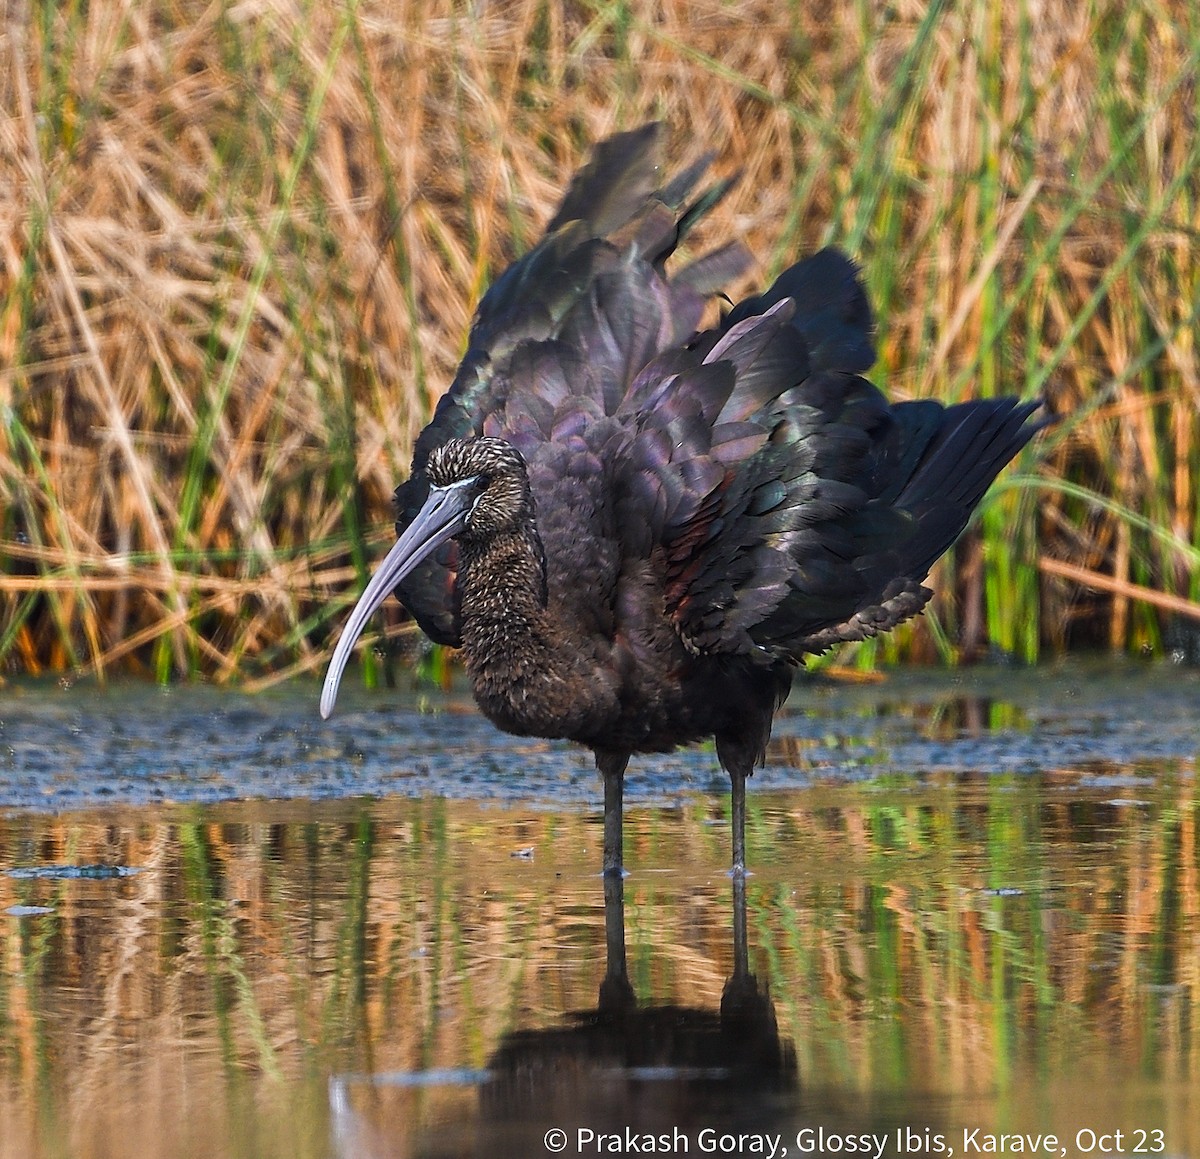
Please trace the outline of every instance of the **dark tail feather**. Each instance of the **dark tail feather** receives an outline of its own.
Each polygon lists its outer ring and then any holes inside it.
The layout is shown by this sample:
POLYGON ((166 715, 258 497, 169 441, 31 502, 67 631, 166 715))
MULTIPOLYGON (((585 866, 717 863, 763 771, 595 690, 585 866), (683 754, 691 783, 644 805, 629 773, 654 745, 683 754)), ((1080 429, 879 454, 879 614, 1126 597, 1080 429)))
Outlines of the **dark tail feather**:
POLYGON ((1028 422, 1042 403, 1005 398, 962 403, 943 410, 935 404, 903 404, 893 408, 893 416, 901 427, 899 462, 914 464, 910 474, 888 475, 904 481, 899 487, 895 482, 877 500, 908 514, 914 522, 914 533, 878 571, 903 576, 919 581, 962 532, 974 510, 999 472, 1051 419, 1028 422), (932 426, 929 405, 941 411, 939 424, 932 426))
POLYGON ((723 319, 722 332, 745 318, 764 313, 783 298, 793 298, 797 307, 793 325, 804 337, 813 371, 828 370, 862 374, 876 361, 872 338, 873 316, 855 264, 837 249, 827 248, 790 267, 763 294, 743 300, 723 319))

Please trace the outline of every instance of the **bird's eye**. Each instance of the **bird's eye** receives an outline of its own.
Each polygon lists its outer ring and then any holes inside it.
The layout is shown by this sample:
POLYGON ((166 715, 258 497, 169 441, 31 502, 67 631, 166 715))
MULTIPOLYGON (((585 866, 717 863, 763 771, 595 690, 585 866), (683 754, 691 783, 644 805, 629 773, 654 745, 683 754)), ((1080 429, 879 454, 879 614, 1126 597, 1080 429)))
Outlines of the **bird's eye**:
POLYGON ((480 474, 467 481, 467 485, 466 489, 471 501, 472 511, 477 506, 479 502, 491 481, 490 476, 480 474))

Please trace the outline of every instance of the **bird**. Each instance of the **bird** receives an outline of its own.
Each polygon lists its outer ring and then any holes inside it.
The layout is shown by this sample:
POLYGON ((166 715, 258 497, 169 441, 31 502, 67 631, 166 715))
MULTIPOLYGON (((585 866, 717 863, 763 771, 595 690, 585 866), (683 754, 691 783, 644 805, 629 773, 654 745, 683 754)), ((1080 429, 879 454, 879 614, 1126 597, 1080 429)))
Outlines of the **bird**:
POLYGON ((766 290, 733 304, 721 289, 752 265, 748 249, 735 239, 675 269, 679 244, 734 184, 736 174, 696 191, 715 158, 711 153, 664 180, 665 126, 656 122, 601 140, 572 181, 538 243, 501 273, 479 303, 458 372, 416 442, 410 475, 395 491, 397 541, 368 583, 343 629, 327 671, 319 709, 328 718, 353 646, 369 619, 393 591, 432 641, 459 649, 479 708, 497 727, 516 735, 567 739, 591 748, 604 785, 603 871, 621 875, 623 781, 630 758, 711 739, 731 785, 732 874, 746 874, 745 781, 763 764, 773 721, 806 657, 886 631, 920 613, 933 593, 922 581, 962 531, 996 475, 1044 425, 1039 401, 1000 397, 944 405, 931 399, 891 402, 864 376, 875 360, 872 311, 856 263, 835 248, 823 248, 786 269, 766 290), (714 299, 730 307, 705 326, 706 309, 714 299))

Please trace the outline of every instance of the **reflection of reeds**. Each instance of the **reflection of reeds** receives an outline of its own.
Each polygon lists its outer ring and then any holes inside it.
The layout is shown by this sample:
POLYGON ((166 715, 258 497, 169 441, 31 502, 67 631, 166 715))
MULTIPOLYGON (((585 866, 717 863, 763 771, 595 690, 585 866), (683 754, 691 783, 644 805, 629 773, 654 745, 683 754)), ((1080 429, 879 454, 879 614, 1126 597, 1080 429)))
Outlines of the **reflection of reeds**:
POLYGON ((1200 618, 1195 516, 1198 394, 1194 92, 1200 33, 1184 2, 991 7, 947 0, 917 8, 678 2, 566 7, 521 0, 466 15, 445 0, 400 7, 371 0, 285 12, 276 6, 47 5, 22 2, 0 30, 10 117, 0 145, 0 660, 32 670, 136 663, 157 674, 305 668, 318 662, 329 620, 360 583, 386 532, 387 496, 461 349, 471 308, 494 273, 531 241, 589 140, 654 115, 673 121, 679 158, 710 142, 742 179, 708 224, 707 239, 743 234, 770 276, 797 252, 835 241, 862 258, 880 318, 881 376, 897 396, 1042 391, 1068 420, 1029 454, 939 576, 960 598, 883 647, 923 656, 995 644, 1021 657, 1078 641, 1160 648, 1162 617, 1200 618))
MULTIPOLYGON (((602 891, 595 873, 599 828, 589 819, 437 800, 325 805, 255 803, 78 818, 10 818, 0 823, 0 862, 77 860, 144 865, 144 874, 117 882, 27 883, 0 876, 0 904, 52 900, 57 916, 0 925, 0 1122, 0 1158, 30 1154, 29 1138, 70 1140, 62 1153, 101 1154, 106 1130, 131 1130, 136 1115, 158 1116, 139 1154, 176 1154, 183 1139, 218 1157, 267 1130, 253 1154, 324 1155, 324 1074, 484 1065, 503 1035, 517 1027, 556 1025, 562 1011, 592 1008, 604 972, 602 891), (512 858, 513 849, 533 844, 534 862, 512 858)), ((1200 1046, 1200 1029, 1186 1013, 1200 983, 1200 897, 1194 777, 1165 774, 1137 785, 1143 806, 1109 804, 1067 769, 1041 778, 958 778, 757 795, 748 919, 754 970, 771 986, 781 1031, 797 1048, 802 1084, 850 1100, 893 1090, 977 1092, 991 1114, 1050 1130, 1078 1109, 1051 1101, 1025 1107, 1020 1092, 1035 1076, 1182 1077, 1200 1046)), ((729 884, 706 808, 631 813, 631 850, 653 844, 654 866, 626 882, 630 979, 641 998, 716 1009, 731 965, 729 884)), ((1195 1154, 1200 1140, 1194 1107, 1173 1104, 1176 1154, 1195 1154)), ((459 1095, 432 1090, 419 1096, 426 1119, 459 1095)), ((1111 1089, 1104 1114, 1119 1114, 1123 1093, 1111 1089)))

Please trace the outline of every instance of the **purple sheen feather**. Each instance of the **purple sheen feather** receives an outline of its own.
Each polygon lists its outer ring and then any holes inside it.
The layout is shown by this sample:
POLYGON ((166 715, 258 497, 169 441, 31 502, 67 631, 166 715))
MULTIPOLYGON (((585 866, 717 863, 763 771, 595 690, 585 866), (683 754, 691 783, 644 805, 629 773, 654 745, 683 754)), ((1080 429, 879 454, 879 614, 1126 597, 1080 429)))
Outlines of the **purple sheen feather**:
POLYGON ((858 383, 867 384, 856 376, 836 371, 820 371, 809 375, 785 400, 790 404, 793 396, 799 402, 832 416, 841 413, 845 407, 848 393, 858 383))
MULTIPOLYGON (((671 252, 678 237, 677 212, 663 201, 655 200, 650 202, 642 213, 630 222, 631 231, 622 231, 628 239, 626 243, 638 257, 653 262, 665 252, 671 252)), ((619 243, 624 239, 619 236, 613 239, 619 243)))
POLYGON ((646 471, 656 474, 665 474, 670 470, 673 448, 670 438, 663 429, 653 426, 647 426, 636 435, 629 445, 628 455, 639 471, 646 471))
POLYGON ((747 417, 748 413, 780 413, 785 407, 790 391, 803 382, 810 369, 807 347, 801 335, 792 326, 783 326, 774 333, 752 362, 739 370, 737 386, 723 413, 728 418, 747 417))
POLYGON ((712 452, 715 458, 727 467, 738 466, 759 452, 768 441, 768 432, 757 424, 746 422, 723 423, 712 431, 712 452))
POLYGON ((550 436, 553 441, 565 440, 575 436, 582 436, 603 418, 598 404, 591 398, 585 396, 570 398, 555 412, 550 430, 550 436))
POLYGON ((505 426, 514 429, 536 429, 546 437, 550 435, 556 410, 550 401, 530 392, 522 392, 511 397, 505 411, 505 426))
POLYGON ((578 391, 578 375, 586 370, 572 350, 559 340, 545 342, 524 344, 513 352, 510 374, 511 378, 522 383, 521 395, 533 394, 555 407, 578 391))
POLYGON ((825 441, 825 431, 820 442, 813 450, 810 469, 818 475, 824 477, 829 477, 835 474, 858 476, 871 445, 864 435, 861 440, 847 436, 843 439, 840 431, 828 432, 828 442, 825 441))
POLYGON ((644 274, 635 265, 621 267, 598 278, 586 299, 577 306, 564 327, 564 340, 579 350, 581 360, 589 369, 606 413, 615 413, 627 393, 629 384, 637 374, 661 349, 664 307, 669 307, 666 288, 661 285, 647 287, 644 274))
POLYGON ((661 167, 665 127, 661 122, 654 122, 632 131, 615 135, 595 146, 587 163, 576 173, 547 229, 547 234, 573 220, 586 218, 597 234, 605 234, 624 224, 656 190, 661 167))
POLYGON ((575 436, 580 436, 585 432, 589 424, 590 420, 586 413, 579 409, 566 412, 561 412, 555 416, 554 424, 551 431, 551 438, 555 441, 563 441, 575 436))
POLYGON ((634 414, 651 407, 653 399, 660 396, 680 373, 691 369, 699 362, 692 352, 685 349, 676 348, 663 351, 644 365, 634 377, 617 413, 634 414))
POLYGON ((753 316, 737 323, 714 345, 704 358, 705 363, 732 361, 739 370, 751 364, 779 328, 787 323, 794 313, 794 306, 790 299, 783 299, 764 314, 753 316))
POLYGON ((697 400, 684 399, 678 412, 661 416, 666 420, 662 428, 673 447, 672 460, 676 462, 696 454, 707 454, 710 449, 710 428, 705 421, 697 400))
POLYGON ((752 267, 755 259, 745 245, 739 241, 733 241, 701 257, 673 275, 671 281, 673 287, 686 286, 701 295, 707 296, 722 290, 752 267))
POLYGON ((695 495, 707 497, 723 482, 725 475, 724 468, 712 458, 705 456, 687 459, 679 464, 679 473, 688 491, 695 495))
POLYGON ((672 415, 678 413, 699 413, 710 427, 735 385, 734 367, 727 363, 716 363, 709 365, 698 365, 687 369, 678 376, 669 391, 664 391, 655 400, 653 406, 646 406, 647 422, 659 424, 670 421, 672 415))
POLYGON ((669 398, 676 393, 679 373, 670 373, 664 378, 657 380, 658 367, 653 361, 635 379, 630 388, 617 413, 640 417, 651 414, 669 398))
POLYGON ((714 150, 703 154, 679 173, 657 194, 666 205, 678 209, 718 155, 714 150))
POLYGON ((792 449, 811 445, 811 440, 824 429, 828 422, 824 412, 808 406, 792 405, 772 428, 769 438, 770 443, 777 452, 791 455, 792 449))
POLYGON ((818 499, 835 504, 842 510, 848 511, 860 509, 866 502, 867 497, 864 491, 856 484, 832 479, 824 478, 819 481, 816 494, 818 499))
POLYGON ((693 289, 686 284, 676 284, 673 280, 670 285, 670 306, 663 316, 663 326, 660 342, 660 349, 668 349, 688 343, 696 333, 708 304, 709 296, 693 289))
POLYGON ((762 515, 775 509, 787 499, 788 493, 786 485, 780 480, 768 480, 757 488, 748 507, 748 514, 755 516, 762 515))
POLYGON ((656 476, 638 470, 630 479, 628 502, 624 505, 633 518, 642 521, 647 528, 661 529, 666 522, 667 504, 661 480, 656 476))
POLYGON ((858 505, 849 504, 820 497, 806 502, 801 510, 796 512, 796 522, 789 525, 774 517, 775 513, 763 517, 767 524, 765 529, 768 533, 775 530, 784 531, 795 525, 810 526, 830 520, 842 518, 858 509, 858 505), (772 522, 780 524, 776 527, 771 526, 772 522))
MULTIPOLYGON (((505 415, 503 426, 498 428, 501 433, 495 437, 502 437, 520 451, 527 461, 537 448, 546 442, 546 435, 533 416, 525 412, 505 415)), ((490 433, 485 424, 485 434, 490 433)))

